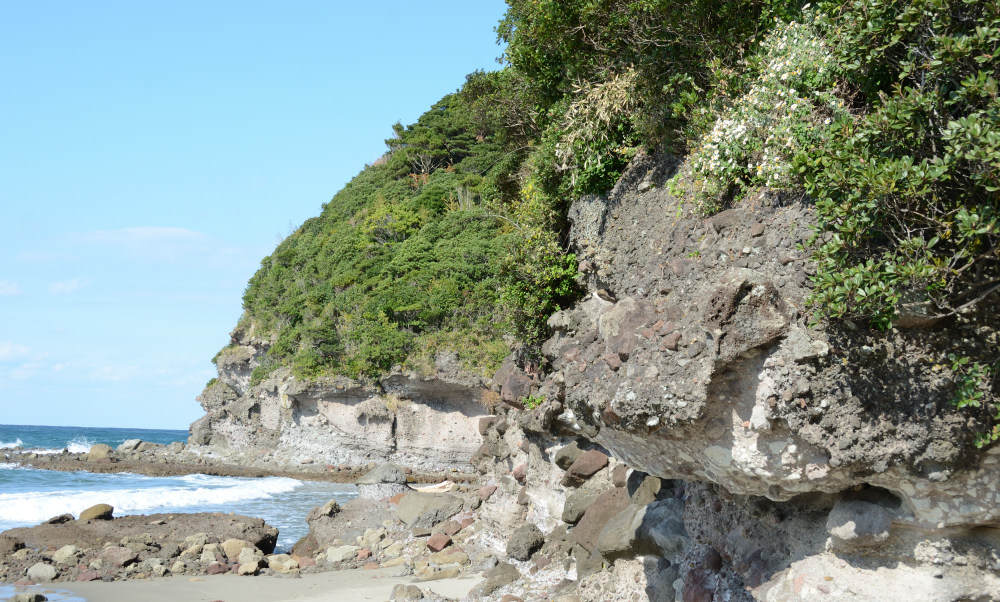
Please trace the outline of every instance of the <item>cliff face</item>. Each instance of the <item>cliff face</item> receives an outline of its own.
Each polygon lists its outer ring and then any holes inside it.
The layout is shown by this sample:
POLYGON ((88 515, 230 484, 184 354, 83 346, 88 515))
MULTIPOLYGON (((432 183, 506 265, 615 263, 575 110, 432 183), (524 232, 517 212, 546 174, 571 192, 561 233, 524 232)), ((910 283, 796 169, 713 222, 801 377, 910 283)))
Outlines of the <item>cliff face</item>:
POLYGON ((265 343, 236 332, 234 344, 217 357, 218 376, 198 398, 207 414, 192 425, 189 441, 226 456, 238 456, 244 461, 282 466, 311 462, 335 465, 365 466, 372 463, 393 462, 421 470, 467 470, 469 456, 479 444, 476 420, 486 413, 481 402, 487 391, 478 379, 463 374, 455 357, 439 353, 433 375, 394 373, 368 385, 345 377, 324 378, 304 383, 282 368, 252 387, 250 376, 267 347, 265 343))
POLYGON ((571 238, 592 294, 548 321, 554 333, 542 348, 551 365, 543 376, 529 376, 508 362, 495 379, 506 401, 530 394, 546 397, 535 411, 510 409, 495 421, 476 457, 476 466, 499 491, 488 503, 495 541, 520 519, 535 523, 555 541, 564 541, 584 600, 632 590, 642 599, 744 599, 795 600, 830 594, 836 599, 993 599, 999 595, 1000 450, 976 450, 972 441, 981 425, 953 405, 955 377, 943 364, 947 352, 970 354, 990 363, 996 359, 997 318, 987 312, 937 324, 904 307, 901 327, 884 334, 856 325, 811 324, 805 301, 813 268, 802 245, 811 234, 811 207, 764 191, 750 202, 707 219, 693 214, 663 186, 676 165, 670 157, 639 157, 607 197, 584 197, 570 208, 571 238), (611 455, 610 465, 581 487, 553 465, 567 446, 596 449, 611 455), (574 525, 575 511, 586 487, 593 487, 586 508, 603 507, 574 525), (656 495, 635 502, 642 475, 657 479, 656 495), (619 464, 621 487, 628 474, 628 495, 615 492, 613 470, 619 464), (613 534, 633 533, 634 538, 619 546, 613 534), (645 504, 646 520, 628 504, 645 504), (666 529, 670 521, 682 521, 683 531, 666 529))

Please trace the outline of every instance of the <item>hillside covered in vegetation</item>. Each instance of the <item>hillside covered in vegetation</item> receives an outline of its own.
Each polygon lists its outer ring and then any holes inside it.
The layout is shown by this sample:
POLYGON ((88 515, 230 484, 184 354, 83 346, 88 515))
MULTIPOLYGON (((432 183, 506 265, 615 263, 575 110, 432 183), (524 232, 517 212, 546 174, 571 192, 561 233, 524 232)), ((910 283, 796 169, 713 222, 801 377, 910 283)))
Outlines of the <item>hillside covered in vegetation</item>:
MULTIPOLYGON (((303 378, 322 374, 377 375, 400 363, 418 367, 441 349, 456 351, 468 368, 489 374, 511 350, 530 363, 536 356, 548 316, 579 296, 575 259, 565 244, 567 207, 583 194, 608 192, 635 153, 658 148, 687 159, 669 187, 689 202, 690 212, 708 215, 739 204, 763 189, 814 204, 818 222, 810 250, 817 264, 811 300, 815 320, 847 320, 861 328, 890 329, 904 306, 918 305, 933 318, 954 317, 998 298, 1000 287, 1000 100, 1000 4, 967 0, 913 0, 805 3, 779 0, 508 0, 508 11, 497 28, 505 65, 498 72, 476 72, 411 125, 396 124, 385 156, 366 168, 264 260, 246 289, 240 330, 271 344, 254 380, 285 364, 303 378)), ((960 377, 955 401, 984 411, 1000 367, 982 358, 954 357, 952 369, 960 377)))

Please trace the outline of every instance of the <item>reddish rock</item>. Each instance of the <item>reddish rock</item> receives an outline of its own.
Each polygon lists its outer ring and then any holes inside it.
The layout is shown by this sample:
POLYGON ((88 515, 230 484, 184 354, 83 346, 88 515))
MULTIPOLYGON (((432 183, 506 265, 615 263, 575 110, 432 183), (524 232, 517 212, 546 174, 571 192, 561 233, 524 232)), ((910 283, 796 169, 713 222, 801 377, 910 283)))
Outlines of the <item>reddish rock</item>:
POLYGON ((379 564, 376 562, 368 562, 363 565, 363 569, 368 570, 374 570, 380 568, 379 564))
POLYGON ((87 569, 80 572, 76 577, 76 581, 81 582, 86 582, 100 580, 102 576, 99 571, 87 569))
POLYGON ((477 490, 477 494, 482 501, 485 501, 489 499, 497 489, 497 485, 487 485, 477 490))
POLYGON ((316 562, 314 558, 310 557, 293 556, 293 558, 297 560, 300 568, 306 568, 316 566, 316 562))
POLYGON ((436 533, 431 535, 426 544, 429 549, 434 552, 439 552, 448 546, 452 542, 451 537, 443 533, 436 533))
POLYGON ((673 351, 676 351, 682 336, 680 332, 675 331, 664 337, 663 341, 661 346, 665 349, 673 351))
POLYGON ((617 371, 621 367, 622 363, 620 358, 615 354, 608 353, 601 357, 612 371, 617 371))
POLYGON ((137 562, 138 558, 138 554, 127 547, 116 546, 106 548, 101 552, 99 556, 104 563, 113 567, 119 568, 137 562))
POLYGON ((471 525, 476 521, 473 517, 466 517, 461 521, 460 525, 461 529, 463 529, 471 525))
POLYGON ((494 376, 494 381, 500 385, 501 400, 508 402, 517 402, 530 394, 531 386, 533 382, 531 378, 512 361, 508 358, 494 376))
POLYGON ((526 480, 526 476, 527 468, 526 464, 521 464, 516 467, 512 470, 512 475, 519 483, 524 484, 526 480))
POLYGON ((401 499, 401 498, 408 492, 404 491, 390 497, 388 499, 389 502, 394 505, 398 505, 401 499))
POLYGON ((708 574, 702 569, 696 569, 688 572, 686 577, 683 590, 683 602, 712 602, 713 598, 713 591, 708 584, 708 574))
POLYGON ((363 548, 357 552, 357 560, 365 560, 371 557, 372 554, 370 549, 363 548))
POLYGON ((462 524, 454 520, 449 520, 439 524, 436 528, 437 530, 449 536, 453 536, 457 533, 463 528, 462 524))
POLYGON ((225 564, 218 562, 212 562, 206 569, 206 573, 210 575, 214 575, 229 572, 229 568, 225 564))
POLYGON ((580 520, 570 533, 570 539, 589 552, 593 552, 596 548, 596 543, 599 535, 608 521, 614 516, 628 507, 631 502, 626 488, 613 488, 599 495, 587 509, 580 520))
POLYGON ((612 484, 616 487, 624 487, 627 482, 627 467, 622 464, 618 464, 612 471, 611 477, 612 479, 612 484))
POLYGON ((597 450, 588 450, 577 457, 567 470, 563 482, 565 486, 577 486, 591 477, 599 471, 608 465, 608 456, 597 450))

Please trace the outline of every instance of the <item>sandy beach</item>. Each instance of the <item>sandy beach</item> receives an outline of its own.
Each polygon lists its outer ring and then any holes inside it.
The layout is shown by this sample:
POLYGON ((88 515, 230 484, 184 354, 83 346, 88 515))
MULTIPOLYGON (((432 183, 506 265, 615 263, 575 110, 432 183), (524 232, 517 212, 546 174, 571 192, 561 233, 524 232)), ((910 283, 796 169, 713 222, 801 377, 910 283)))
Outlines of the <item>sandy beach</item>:
POLYGON ((171 577, 156 579, 110 582, 61 583, 56 587, 35 586, 21 591, 38 591, 54 601, 83 598, 92 602, 133 602, 139 600, 146 602, 272 602, 285 601, 308 602, 326 602, 364 600, 387 601, 394 586, 401 584, 413 584, 423 589, 429 589, 444 597, 462 599, 482 578, 477 575, 414 584, 413 578, 396 576, 397 568, 370 570, 361 569, 310 574, 297 578, 265 576, 251 578, 227 575, 192 577, 171 577))

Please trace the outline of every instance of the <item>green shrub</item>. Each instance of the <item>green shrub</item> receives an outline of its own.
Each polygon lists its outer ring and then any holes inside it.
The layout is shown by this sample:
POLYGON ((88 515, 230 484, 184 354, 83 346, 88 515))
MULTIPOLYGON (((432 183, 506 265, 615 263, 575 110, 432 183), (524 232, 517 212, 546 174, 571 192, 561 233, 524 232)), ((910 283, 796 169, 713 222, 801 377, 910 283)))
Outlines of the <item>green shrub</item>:
POLYGON ((1000 102, 997 95, 1000 66, 1000 5, 991 2, 900 0, 883 2, 827 3, 820 24, 837 57, 837 75, 844 83, 842 93, 852 104, 850 115, 841 115, 819 132, 813 147, 798 154, 796 165, 808 193, 815 199, 819 221, 816 256, 819 265, 812 301, 823 316, 867 318, 880 327, 891 325, 902 301, 930 301, 942 316, 962 312, 995 291, 1000 278, 1000 102))

